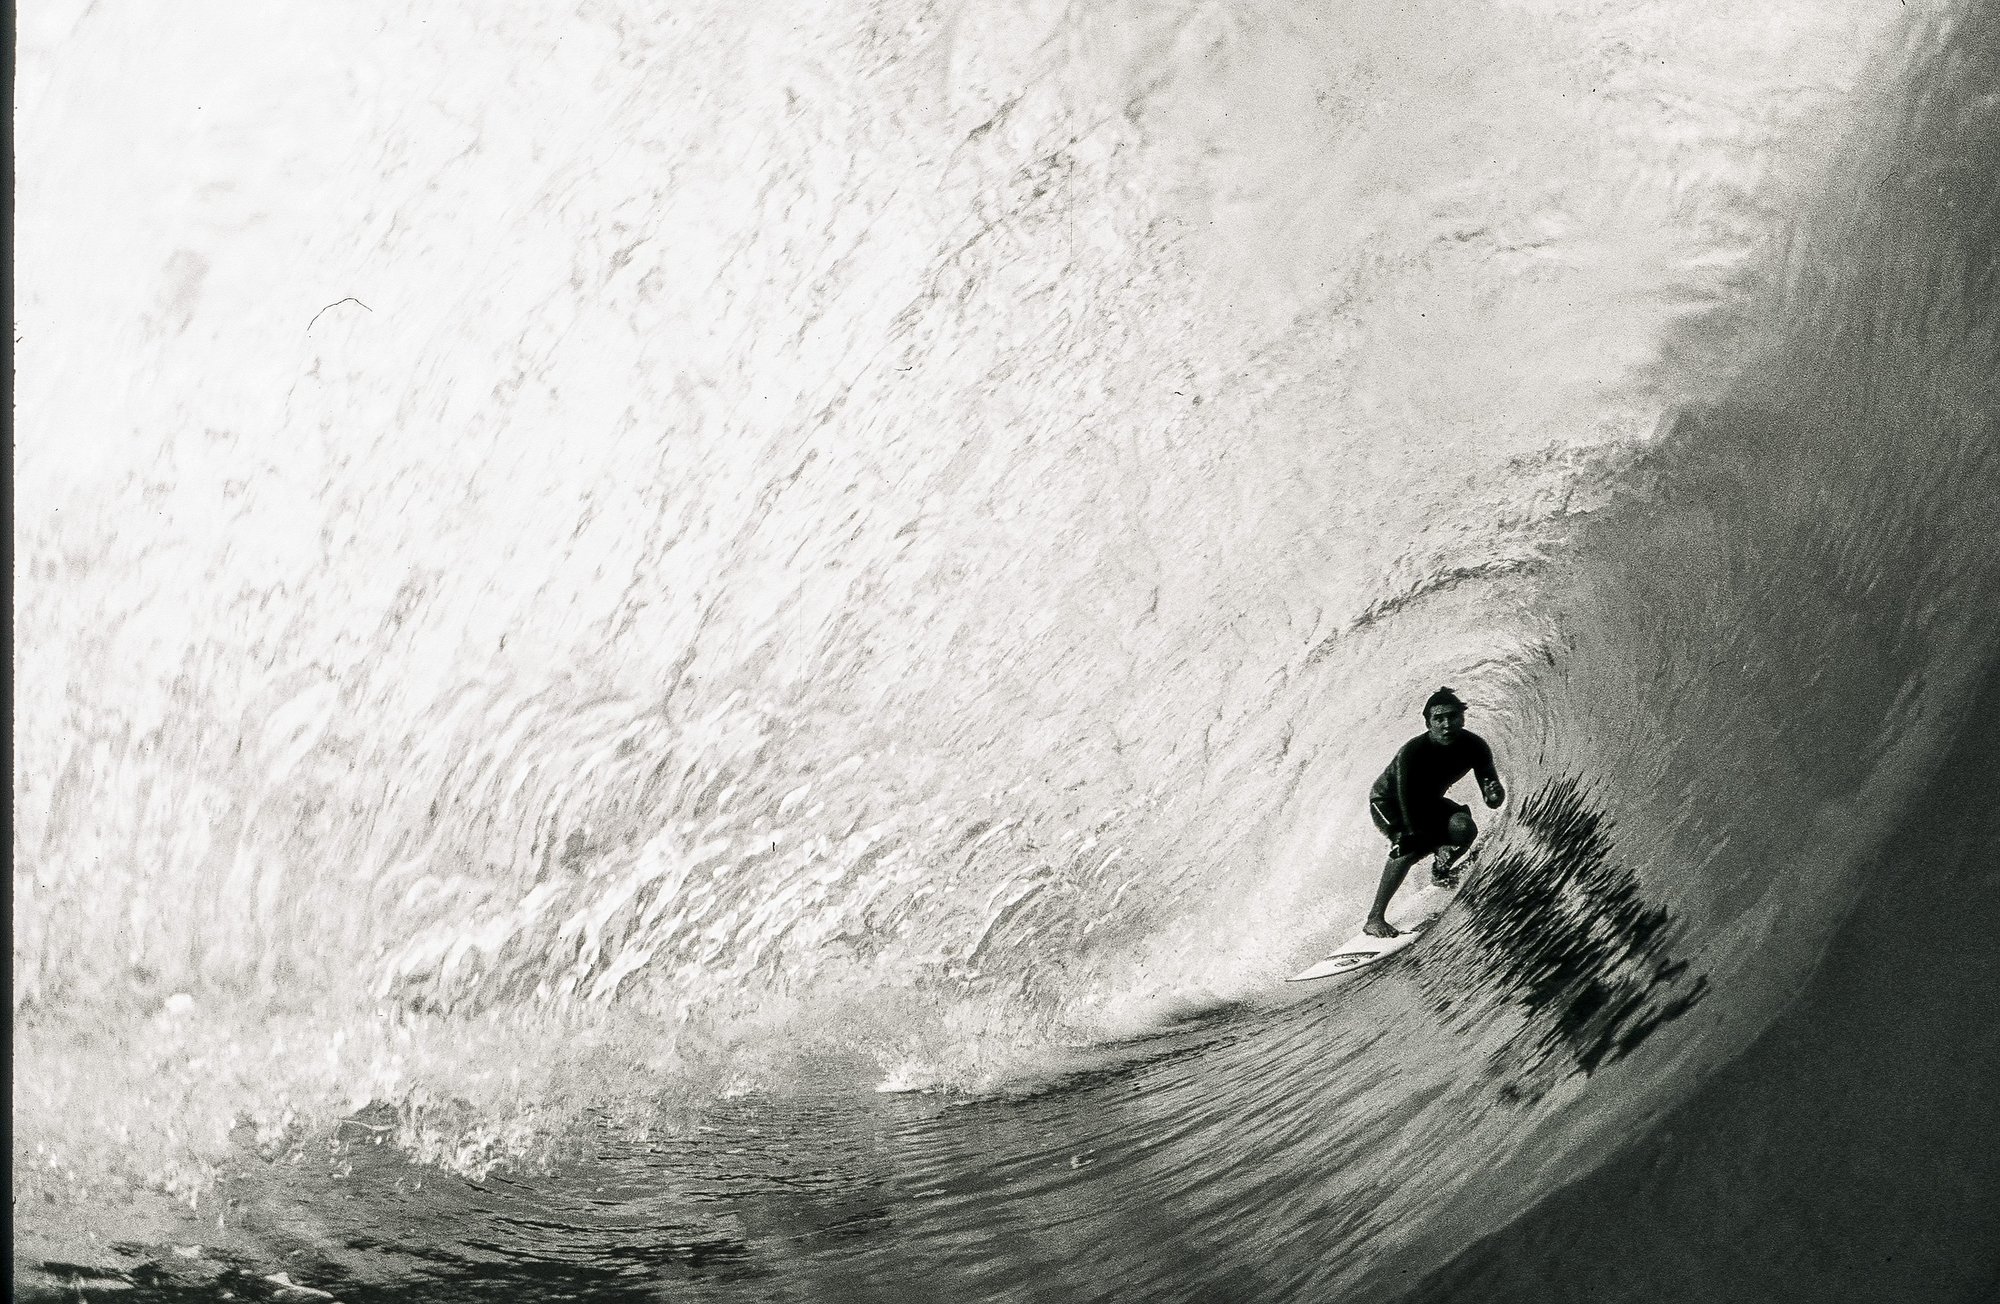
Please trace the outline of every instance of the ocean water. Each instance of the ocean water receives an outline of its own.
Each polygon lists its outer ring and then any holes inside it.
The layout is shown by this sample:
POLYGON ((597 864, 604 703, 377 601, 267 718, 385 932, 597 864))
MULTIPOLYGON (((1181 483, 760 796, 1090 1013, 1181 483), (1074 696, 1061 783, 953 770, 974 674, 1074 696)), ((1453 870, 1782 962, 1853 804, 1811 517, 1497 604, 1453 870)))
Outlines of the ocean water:
POLYGON ((20 15, 13 881, 13 1273, 30 1297, 406 1299, 1976 1301, 2000 1292, 2000 1015, 1992 991, 2000 644, 2000 9, 1991 4, 945 5, 818 4, 280 10, 227 2, 155 15, 46 3, 20 15), (1357 928, 1381 865, 1365 789, 1440 682, 1458 687, 1510 786, 1432 937, 1391 963, 1327 985, 1280 982, 1357 928))

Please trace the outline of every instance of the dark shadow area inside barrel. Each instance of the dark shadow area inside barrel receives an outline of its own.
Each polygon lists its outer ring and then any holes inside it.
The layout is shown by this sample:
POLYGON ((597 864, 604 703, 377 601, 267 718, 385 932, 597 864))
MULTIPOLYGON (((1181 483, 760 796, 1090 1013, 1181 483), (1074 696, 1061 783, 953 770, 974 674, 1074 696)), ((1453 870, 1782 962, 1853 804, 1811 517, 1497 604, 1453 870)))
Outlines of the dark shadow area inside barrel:
POLYGON ((1520 804, 1518 818, 1481 849, 1459 895, 1462 912, 1420 972, 1419 984, 1436 1007, 1450 1015, 1464 999, 1466 976, 1475 990, 1499 994, 1524 1009, 1527 1023, 1488 1060, 1502 1101, 1531 1104, 1571 1072, 1590 1073, 1629 1054, 1659 1027, 1692 1009, 1708 992, 1708 981, 1675 956, 1676 921, 1668 910, 1644 898, 1637 877, 1617 853, 1611 818, 1595 805, 1580 779, 1564 776, 1545 784, 1520 804))

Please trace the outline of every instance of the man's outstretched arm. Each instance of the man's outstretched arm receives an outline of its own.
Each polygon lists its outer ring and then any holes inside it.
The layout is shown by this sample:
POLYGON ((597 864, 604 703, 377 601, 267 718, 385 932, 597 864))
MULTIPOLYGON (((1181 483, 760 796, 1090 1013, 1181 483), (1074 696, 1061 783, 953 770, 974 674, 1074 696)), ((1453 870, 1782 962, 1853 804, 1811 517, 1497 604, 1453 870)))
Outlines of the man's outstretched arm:
POLYGON ((1377 825, 1390 841, 1390 853, 1392 857, 1403 855, 1403 846, 1411 834, 1400 818, 1394 816, 1384 808, 1384 804, 1379 801, 1371 803, 1377 817, 1377 825))
POLYGON ((1505 799, 1505 791, 1496 770, 1489 747, 1481 740, 1479 759, 1475 762, 1474 771, 1485 804, 1490 808, 1498 808, 1505 799))
POLYGON ((1395 840, 1397 854, 1400 854, 1402 841, 1410 834, 1410 812, 1418 809, 1418 795, 1412 790, 1408 763, 1404 751, 1399 750, 1392 762, 1399 813, 1397 826, 1400 836, 1395 840))

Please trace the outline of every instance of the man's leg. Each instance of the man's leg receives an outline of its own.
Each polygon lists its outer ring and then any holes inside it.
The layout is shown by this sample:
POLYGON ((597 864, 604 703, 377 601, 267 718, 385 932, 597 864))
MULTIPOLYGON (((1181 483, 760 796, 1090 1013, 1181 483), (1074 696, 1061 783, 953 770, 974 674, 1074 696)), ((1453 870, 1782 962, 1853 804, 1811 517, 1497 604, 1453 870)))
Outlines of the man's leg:
POLYGON ((1456 863, 1479 834, 1477 827, 1468 812, 1461 810, 1454 813, 1448 822, 1447 841, 1437 852, 1432 866, 1432 881, 1436 886, 1456 887, 1456 863))
POLYGON ((1364 926, 1364 932, 1372 936, 1387 938, 1398 936, 1400 931, 1387 923, 1385 916, 1387 906, 1404 880, 1409 868, 1419 857, 1415 855, 1397 855, 1392 853, 1386 863, 1372 910, 1364 926))

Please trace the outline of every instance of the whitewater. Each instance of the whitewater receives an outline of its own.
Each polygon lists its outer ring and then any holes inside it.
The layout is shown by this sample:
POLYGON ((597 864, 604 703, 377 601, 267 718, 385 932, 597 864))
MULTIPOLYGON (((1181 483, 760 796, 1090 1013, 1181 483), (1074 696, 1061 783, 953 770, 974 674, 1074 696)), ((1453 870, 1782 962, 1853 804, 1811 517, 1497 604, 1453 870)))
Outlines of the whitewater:
POLYGON ((903 0, 276 7, 222 0, 157 13, 47 0, 18 14, 13 804, 13 1277, 25 1297, 392 1299, 1979 1301, 2000 1293, 2000 1017, 1991 984, 2000 695, 2000 7, 1990 3, 1030 3, 970 6, 903 0), (1357 929, 1382 866, 1365 794, 1440 683, 1463 695, 1510 788, 1430 937, 1392 962, 1322 987, 1281 982, 1357 929))

